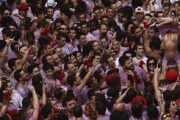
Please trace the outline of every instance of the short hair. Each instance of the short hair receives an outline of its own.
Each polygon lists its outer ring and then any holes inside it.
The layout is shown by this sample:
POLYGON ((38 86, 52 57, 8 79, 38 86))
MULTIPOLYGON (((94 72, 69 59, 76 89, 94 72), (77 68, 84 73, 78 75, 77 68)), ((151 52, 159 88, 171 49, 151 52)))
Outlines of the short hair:
POLYGON ((128 100, 128 102, 132 101, 133 98, 137 96, 137 92, 132 88, 130 88, 127 92, 126 96, 128 100))
POLYGON ((119 62, 121 66, 125 65, 125 62, 130 59, 126 56, 122 56, 119 58, 119 62))
POLYGON ((43 56, 42 61, 43 64, 49 63, 47 61, 47 57, 52 55, 49 55, 51 54, 43 56))
POLYGON ((65 56, 64 59, 65 63, 70 62, 70 61, 72 54, 69 54, 65 56))
POLYGON ((102 3, 106 8, 110 6, 110 0, 101 0, 102 3))
POLYGON ((41 27, 44 28, 49 24, 44 20, 37 23, 37 28, 40 29, 41 27))
POLYGON ((80 23, 82 27, 82 25, 87 25, 87 27, 89 27, 89 23, 85 21, 84 21, 80 23))
POLYGON ((95 96, 96 102, 100 102, 105 104, 105 96, 101 93, 95 93, 95 96))
POLYGON ((65 33, 58 33, 56 37, 56 39, 60 41, 62 37, 63 38, 67 38, 66 37, 65 33))
POLYGON ((142 104, 140 102, 136 102, 132 105, 131 109, 132 111, 132 115, 136 118, 140 118, 142 116, 143 108, 142 104))
POLYGON ((93 84, 93 76, 90 76, 86 83, 87 86, 90 87, 91 87, 91 84, 93 84))
POLYGON ((77 35, 77 39, 81 39, 79 38, 84 35, 85 36, 86 36, 85 33, 81 32, 80 31, 77 35))
POLYGON ((18 61, 18 58, 11 58, 13 59, 9 59, 8 64, 12 71, 14 70, 13 67, 14 65, 15 67, 15 63, 17 59, 18 61))
POLYGON ((153 98, 151 94, 145 93, 144 95, 144 99, 145 98, 147 102, 147 106, 154 104, 153 103, 153 98))
POLYGON ((125 39, 126 35, 126 33, 122 31, 118 31, 116 34, 116 39, 117 41, 121 41, 121 39, 125 39))
POLYGON ((102 8, 98 6, 95 6, 93 9, 93 14, 96 10, 100 10, 102 8))
POLYGON ((95 80, 96 78, 99 83, 101 78, 102 80, 102 76, 100 75, 102 72, 102 70, 98 70, 94 72, 93 77, 95 77, 95 80))
POLYGON ((135 43, 134 48, 133 46, 134 50, 137 50, 138 46, 143 46, 143 44, 139 42, 140 43, 135 43))
POLYGON ((4 34, 8 37, 12 36, 11 35, 11 30, 9 28, 5 28, 2 30, 2 34, 4 34))
POLYGON ((41 15, 45 13, 45 10, 42 8, 38 8, 36 12, 37 17, 38 16, 41 15))
POLYGON ((68 63, 65 63, 64 68, 66 70, 68 70, 68 65, 70 64, 74 64, 70 62, 66 62, 68 63))
POLYGON ((68 16, 68 19, 71 18, 72 12, 70 10, 69 6, 65 4, 64 4, 62 5, 61 5, 60 9, 61 13, 62 13, 67 16, 68 16))
POLYGON ((4 40, 0 40, 0 50, 1 50, 6 46, 7 42, 4 40))
POLYGON ((63 88, 59 88, 54 91, 54 95, 58 101, 59 100, 63 98, 62 97, 64 94, 62 90, 63 90, 63 88))
POLYGON ((52 70, 54 70, 54 66, 52 64, 48 63, 47 63, 43 65, 43 71, 52 70))
POLYGON ((13 38, 14 36, 14 40, 17 41, 20 39, 21 33, 19 30, 14 30, 12 33, 11 37, 13 38))
POLYGON ((62 104, 63 107, 67 107, 67 102, 72 101, 70 100, 75 100, 75 101, 77 100, 73 97, 67 97, 63 99, 62 104))
POLYGON ((135 30, 139 28, 138 26, 133 26, 131 29, 131 34, 135 34, 135 30))
POLYGON ((69 120, 67 115, 65 113, 61 113, 59 114, 57 119, 60 120, 69 120))
POLYGON ((29 65, 28 67, 28 71, 29 75, 32 74, 33 70, 38 67, 34 65, 29 65))
POLYGON ((157 13, 156 11, 155 17, 158 17, 159 12, 160 13, 164 14, 163 13, 162 11, 158 11, 157 13))
POLYGON ((26 97, 22 100, 22 104, 24 108, 28 108, 31 103, 32 105, 32 101, 30 97, 26 97))
POLYGON ((5 7, 4 9, 1 9, 1 16, 3 16, 4 12, 7 10, 11 12, 9 8, 5 7))
POLYGON ((147 107, 147 114, 148 118, 153 119, 157 119, 159 116, 159 112, 156 106, 152 105, 151 105, 147 107))
POLYGON ((20 73, 22 70, 23 69, 19 69, 14 72, 14 77, 17 81, 18 82, 19 82, 19 78, 21 78, 22 77, 20 73))
POLYGON ((48 16, 45 16, 44 20, 47 19, 51 19, 53 22, 53 18, 51 16, 47 15, 48 16))
POLYGON ((74 81, 76 81, 76 74, 74 74, 76 73, 72 74, 67 77, 67 81, 70 86, 73 86, 74 85, 74 81))
POLYGON ((132 22, 129 22, 125 24, 125 31, 128 29, 129 25, 134 24, 132 25, 136 25, 132 22))
POLYGON ((152 16, 149 14, 145 14, 144 17, 147 16, 151 18, 152 16))
POLYGON ((115 87, 112 87, 108 89, 107 94, 108 97, 113 97, 115 99, 119 94, 119 88, 115 87))
POLYGON ((109 17, 105 15, 101 17, 101 22, 103 18, 105 18, 109 19, 109 17))
POLYGON ((39 85, 42 81, 42 76, 40 75, 36 75, 32 77, 32 85, 35 86, 39 85))
POLYGON ((77 105, 73 107, 73 112, 74 116, 78 118, 78 117, 82 117, 83 111, 82 112, 82 107, 79 105, 77 105))
POLYGON ((165 101, 172 100, 172 92, 169 90, 165 90, 163 93, 163 97, 165 101))
POLYGON ((159 31, 158 27, 156 26, 152 26, 148 29, 153 29, 155 32, 156 33, 160 32, 159 31))
POLYGON ((96 89, 90 89, 89 91, 88 89, 87 96, 90 101, 91 99, 92 98, 90 97, 95 96, 96 89))
POLYGON ((46 105, 44 107, 43 105, 41 112, 44 119, 48 118, 48 115, 52 113, 52 108, 53 110, 52 106, 46 105))
POLYGON ((155 50, 159 50, 161 45, 161 39, 160 41, 159 37, 153 37, 152 40, 151 45, 152 43, 152 45, 155 50))
POLYGON ((104 103, 99 102, 97 103, 96 104, 96 111, 97 111, 99 115, 104 115, 106 110, 106 107, 104 103))
POLYGON ((110 82, 110 86, 113 87, 118 87, 116 86, 120 85, 120 78, 118 76, 117 78, 113 78, 110 82))
POLYGON ((118 13, 123 13, 124 14, 125 13, 124 8, 119 8, 118 11, 118 13))

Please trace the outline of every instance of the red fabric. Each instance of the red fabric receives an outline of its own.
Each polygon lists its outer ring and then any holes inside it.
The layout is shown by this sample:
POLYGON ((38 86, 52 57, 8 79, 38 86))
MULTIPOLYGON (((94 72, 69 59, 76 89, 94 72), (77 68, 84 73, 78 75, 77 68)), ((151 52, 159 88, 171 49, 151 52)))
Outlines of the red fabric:
POLYGON ((120 75, 116 72, 113 73, 108 75, 107 74, 105 81, 106 79, 106 83, 109 85, 111 80, 114 78, 116 78, 120 75))
POLYGON ((15 118, 16 113, 17 115, 17 110, 11 110, 6 112, 10 115, 12 119, 15 118))
POLYGON ((58 41, 57 40, 53 40, 51 43, 52 48, 53 47, 57 44, 58 44, 58 41))
POLYGON ((180 104, 180 99, 177 99, 176 102, 177 106, 178 105, 180 104))
POLYGON ((29 9, 28 5, 24 4, 19 4, 21 5, 17 6, 17 9, 20 10, 28 10, 29 9))
POLYGON ((151 26, 149 25, 144 22, 144 28, 149 28, 151 26))
POLYGON ((87 65, 87 69, 89 69, 90 66, 91 68, 92 64, 89 60, 85 60, 83 64, 86 65, 87 65))
POLYGON ((44 36, 46 36, 50 31, 50 29, 48 29, 49 25, 47 26, 46 27, 44 32, 44 36))
POLYGON ((133 82, 137 82, 137 80, 135 76, 132 76, 131 78, 133 82))
POLYGON ((98 90, 100 90, 101 92, 102 89, 99 85, 98 90))
POLYGON ((141 59, 139 67, 144 68, 142 66, 145 64, 141 59))
POLYGON ((59 81, 61 82, 63 80, 64 76, 64 72, 61 71, 61 73, 59 77, 59 81))
POLYGON ((54 107, 53 108, 55 114, 59 114, 60 112, 60 110, 54 107))
POLYGON ((92 109, 91 105, 87 103, 85 106, 85 114, 86 116, 90 116, 92 111, 92 109))
POLYGON ((9 94, 5 94, 3 97, 3 99, 6 99, 11 97, 11 93, 7 93, 9 94))
POLYGON ((130 42, 128 43, 129 49, 133 44, 134 42, 130 42))
POLYGON ((174 69, 170 69, 166 74, 166 76, 167 80, 171 82, 175 82, 176 81, 178 76, 178 72, 174 69))
POLYGON ((137 96, 133 98, 132 103, 133 105, 135 102, 139 102, 142 103, 143 106, 146 107, 147 103, 146 99, 142 96, 137 96))
POLYGON ((148 77, 152 80, 154 76, 150 76, 148 77))

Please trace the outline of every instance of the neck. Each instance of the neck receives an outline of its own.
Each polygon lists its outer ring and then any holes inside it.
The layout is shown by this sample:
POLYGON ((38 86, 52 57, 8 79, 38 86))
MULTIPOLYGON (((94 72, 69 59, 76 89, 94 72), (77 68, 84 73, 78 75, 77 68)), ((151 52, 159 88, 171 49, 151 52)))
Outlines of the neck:
POLYGON ((122 3, 126 2, 126 0, 121 0, 121 4, 122 3))
POLYGON ((176 113, 172 112, 170 112, 171 116, 172 119, 176 117, 176 113))
POLYGON ((73 117, 73 113, 70 113, 68 110, 66 113, 69 119, 71 119, 73 117))
POLYGON ((79 118, 75 118, 75 120, 82 120, 84 118, 82 117, 77 117, 79 118))
POLYGON ((74 89, 78 86, 74 85, 70 88, 74 89))
POLYGON ((83 45, 79 44, 80 48, 83 49, 85 47, 83 45))
POLYGON ((105 115, 101 115, 97 114, 97 118, 103 117, 105 115))
POLYGON ((37 33, 40 37, 41 33, 39 29, 37 29, 36 31, 36 35, 37 33))
POLYGON ((18 83, 19 86, 24 86, 25 82, 24 80, 20 81, 18 83))
POLYGON ((139 55, 136 56, 137 60, 139 60, 143 59, 144 56, 137 56, 139 55))
POLYGON ((114 70, 115 69, 114 65, 113 67, 109 66, 108 67, 109 70, 114 70))

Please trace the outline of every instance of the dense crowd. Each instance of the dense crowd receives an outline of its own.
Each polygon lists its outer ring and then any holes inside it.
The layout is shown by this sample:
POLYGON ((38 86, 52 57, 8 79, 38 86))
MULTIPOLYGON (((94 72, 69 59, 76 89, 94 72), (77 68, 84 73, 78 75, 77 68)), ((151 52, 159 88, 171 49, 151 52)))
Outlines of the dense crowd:
POLYGON ((0 3, 0 97, 0 120, 180 120, 180 43, 179 39, 180 25, 180 0, 1 0, 0 3))

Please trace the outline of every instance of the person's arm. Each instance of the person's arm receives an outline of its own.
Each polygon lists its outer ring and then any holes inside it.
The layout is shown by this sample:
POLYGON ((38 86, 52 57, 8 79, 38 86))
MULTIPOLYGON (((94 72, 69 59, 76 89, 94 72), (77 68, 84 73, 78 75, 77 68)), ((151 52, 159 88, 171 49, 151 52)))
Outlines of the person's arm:
POLYGON ((84 68, 84 64, 82 64, 79 68, 76 74, 76 78, 79 77, 79 76, 84 68))
POLYGON ((123 101, 123 100, 125 97, 127 93, 127 91, 130 89, 128 89, 116 100, 116 104, 124 102, 123 101))
POLYGON ((43 105, 46 105, 46 94, 45 85, 43 83, 42 96, 42 101, 43 105))
POLYGON ((110 46, 109 47, 107 51, 108 56, 111 52, 113 43, 114 43, 116 39, 115 35, 111 40, 110 46))
POLYGON ((93 65, 89 71, 84 78, 82 83, 78 86, 79 91, 81 91, 89 78, 91 75, 91 74, 93 71, 95 67, 98 63, 98 62, 95 58, 93 61, 93 65))
POLYGON ((0 57, 0 66, 2 64, 7 53, 7 51, 9 46, 9 44, 10 46, 13 41, 13 39, 11 39, 11 41, 10 39, 4 48, 0 57))
POLYGON ((160 26, 167 24, 174 23, 175 22, 172 18, 168 17, 169 18, 160 18, 158 19, 159 23, 159 27, 160 26))
POLYGON ((31 90, 33 101, 32 99, 33 111, 33 118, 36 120, 38 120, 39 110, 39 103, 37 95, 35 91, 34 86, 30 85, 28 86, 29 90, 30 92, 31 90))
POLYGON ((154 6, 155 0, 150 0, 149 5, 150 7, 150 11, 156 11, 154 6))
MULTIPOLYGON (((4 115, 7 111, 10 101, 11 96, 10 96, 6 98, 3 98, 3 105, 2 105, 0 117, 2 117, 1 114, 3 114, 4 115)), ((5 93, 4 97, 6 95, 5 93)))

